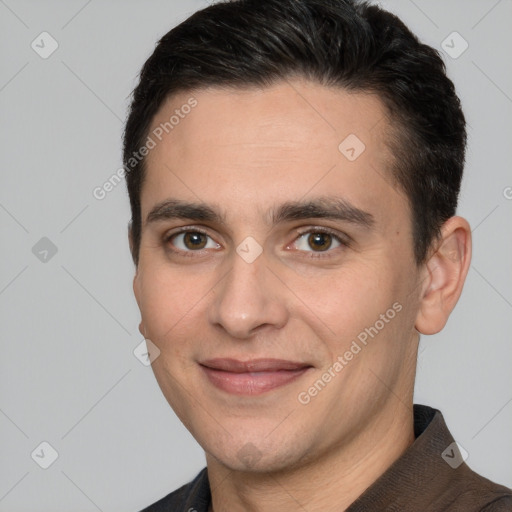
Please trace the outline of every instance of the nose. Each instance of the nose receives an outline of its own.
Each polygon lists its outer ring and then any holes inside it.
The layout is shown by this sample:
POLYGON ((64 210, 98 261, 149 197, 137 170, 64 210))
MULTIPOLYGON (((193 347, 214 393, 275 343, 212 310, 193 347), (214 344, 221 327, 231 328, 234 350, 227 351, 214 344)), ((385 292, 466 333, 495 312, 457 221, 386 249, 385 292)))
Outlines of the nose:
POLYGON ((266 328, 280 329, 286 324, 289 314, 287 309, 282 285, 269 268, 264 252, 253 263, 248 263, 237 254, 233 254, 233 261, 230 269, 215 289, 215 295, 210 308, 209 319, 212 324, 222 329, 232 337, 239 339, 248 339, 256 333, 266 328))

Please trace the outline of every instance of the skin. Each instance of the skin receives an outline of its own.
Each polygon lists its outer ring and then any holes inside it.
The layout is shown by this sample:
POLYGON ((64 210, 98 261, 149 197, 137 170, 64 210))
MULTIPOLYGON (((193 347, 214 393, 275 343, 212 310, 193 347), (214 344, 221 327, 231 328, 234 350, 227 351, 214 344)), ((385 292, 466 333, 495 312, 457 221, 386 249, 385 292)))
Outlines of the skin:
MULTIPOLYGON (((296 510, 301 506, 310 512, 344 510, 414 442, 412 404, 419 333, 434 334, 443 328, 461 293, 471 257, 470 227, 465 219, 454 216, 446 222, 425 263, 419 266, 414 261, 410 209, 405 195, 394 185, 389 169, 393 158, 384 141, 390 126, 383 104, 376 95, 347 92, 294 78, 264 89, 204 89, 192 92, 198 105, 150 151, 141 197, 143 225, 139 260, 133 286, 141 314, 140 332, 161 350, 151 366, 167 401, 206 452, 214 512, 296 510), (229 357, 244 361, 257 358, 276 358, 308 363, 312 367, 292 383, 256 396, 237 396, 217 389, 208 380, 198 362, 217 357, 229 357), (271 222, 271 213, 288 201, 316 201, 320 198, 340 198, 373 216, 371 228, 345 219, 315 218, 271 222), (298 394, 308 390, 349 348, 360 333, 374 324, 397 302, 402 308, 306 405, 299 402, 298 394), (223 216, 223 222, 182 218, 146 219, 155 206, 169 200, 179 200, 208 206, 223 216), (354 161, 349 161, 337 147, 350 134, 355 134, 367 147, 354 161), (253 263, 246 262, 235 250, 250 235, 263 249, 253 263), (318 239, 329 247, 322 252, 307 236, 329 228, 349 244, 340 244, 335 236, 318 239), (198 238, 205 248, 185 244, 184 235, 169 236, 183 228, 205 232, 198 238)), ((187 91, 169 99, 154 118, 153 128, 164 122, 193 95, 187 91)))

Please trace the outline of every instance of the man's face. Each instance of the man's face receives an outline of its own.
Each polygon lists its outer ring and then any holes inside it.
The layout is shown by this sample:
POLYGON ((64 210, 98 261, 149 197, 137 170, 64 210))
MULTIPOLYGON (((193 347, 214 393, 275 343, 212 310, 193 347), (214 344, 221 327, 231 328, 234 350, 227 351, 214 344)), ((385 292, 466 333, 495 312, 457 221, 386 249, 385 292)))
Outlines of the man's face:
MULTIPOLYGON (((410 413, 404 403, 412 396, 417 340, 414 324, 418 305, 420 274, 414 263, 410 211, 405 196, 394 186, 389 169, 393 158, 383 140, 389 125, 378 96, 327 88, 297 79, 267 88, 228 91, 214 88, 193 93, 198 104, 171 129, 147 156, 147 172, 142 191, 142 238, 134 289, 142 315, 141 332, 162 351, 152 365, 159 385, 173 409, 209 455, 231 469, 278 470, 322 455, 335 448, 357 446, 373 450, 370 433, 410 413)), ((164 123, 193 96, 184 92, 168 101, 155 117, 151 130, 164 123)))

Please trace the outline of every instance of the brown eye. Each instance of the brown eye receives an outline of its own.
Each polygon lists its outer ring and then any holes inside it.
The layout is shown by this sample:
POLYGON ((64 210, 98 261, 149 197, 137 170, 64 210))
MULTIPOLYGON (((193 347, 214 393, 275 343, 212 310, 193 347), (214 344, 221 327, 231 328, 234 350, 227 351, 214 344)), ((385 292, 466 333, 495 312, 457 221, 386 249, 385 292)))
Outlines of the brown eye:
POLYGON ((310 247, 316 251, 326 251, 331 247, 332 243, 332 235, 325 233, 311 233, 308 237, 308 243, 310 247))
POLYGON ((311 230, 300 235, 294 244, 296 249, 303 252, 316 253, 326 253, 326 258, 334 250, 348 245, 341 238, 341 237, 331 233, 322 231, 311 230))
POLYGON ((186 247, 191 250, 199 250, 205 248, 207 241, 207 237, 205 234, 197 232, 188 232, 184 234, 183 242, 186 247))
POLYGON ((203 249, 218 249, 220 247, 211 237, 204 233, 196 231, 183 231, 173 235, 168 240, 168 242, 177 249, 184 252, 200 251, 203 249))

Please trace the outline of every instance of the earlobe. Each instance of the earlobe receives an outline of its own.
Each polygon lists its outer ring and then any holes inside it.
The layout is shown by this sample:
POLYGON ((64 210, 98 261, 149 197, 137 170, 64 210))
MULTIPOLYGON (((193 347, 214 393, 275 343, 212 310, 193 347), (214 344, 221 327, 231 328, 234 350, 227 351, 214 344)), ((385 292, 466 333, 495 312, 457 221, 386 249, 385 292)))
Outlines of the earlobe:
POLYGON ((471 228, 465 219, 456 216, 447 220, 441 229, 441 236, 436 249, 425 264, 425 275, 420 298, 420 305, 415 326, 418 331, 423 334, 434 334, 442 330, 446 323, 461 294, 471 260, 471 228))

